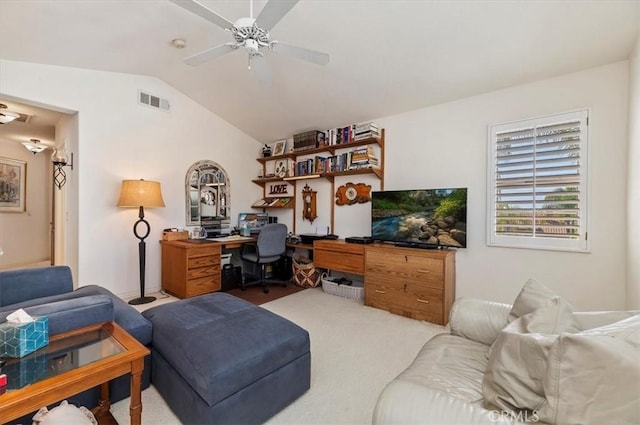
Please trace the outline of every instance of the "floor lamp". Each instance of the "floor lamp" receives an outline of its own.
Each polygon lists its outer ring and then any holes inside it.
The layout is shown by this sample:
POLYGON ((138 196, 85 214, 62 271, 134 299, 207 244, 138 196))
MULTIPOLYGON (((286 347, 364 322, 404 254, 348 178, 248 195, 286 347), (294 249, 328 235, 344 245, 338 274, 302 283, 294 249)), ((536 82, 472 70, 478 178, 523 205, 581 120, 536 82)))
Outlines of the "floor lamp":
POLYGON ((144 218, 144 207, 163 207, 165 206, 162 196, 160 182, 147 181, 142 180, 123 180, 120 195, 117 206, 122 207, 139 207, 139 220, 136 221, 133 227, 134 234, 139 240, 139 263, 140 285, 140 297, 130 300, 129 304, 135 305, 144 304, 154 301, 157 298, 150 296, 145 296, 145 267, 146 245, 144 240, 150 234, 150 225, 144 218), (139 226, 143 225, 142 233, 139 232, 139 226))

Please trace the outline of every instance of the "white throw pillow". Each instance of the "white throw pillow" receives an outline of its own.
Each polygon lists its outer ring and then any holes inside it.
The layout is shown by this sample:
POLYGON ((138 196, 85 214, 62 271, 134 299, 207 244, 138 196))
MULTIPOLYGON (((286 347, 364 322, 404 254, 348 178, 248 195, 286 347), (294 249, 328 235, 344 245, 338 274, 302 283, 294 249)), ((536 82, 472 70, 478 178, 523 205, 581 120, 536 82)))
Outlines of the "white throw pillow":
POLYGON ((508 321, 511 322, 520 317, 533 312, 538 309, 547 305, 553 299, 559 296, 551 290, 551 289, 531 277, 525 284, 516 298, 509 314, 508 321))
POLYGON ((65 400, 56 407, 49 411, 46 406, 42 408, 34 415, 32 425, 88 425, 98 425, 98 423, 91 411, 84 407, 79 408, 70 404, 65 400))
POLYGON ((546 400, 540 408, 538 414, 541 421, 550 423, 567 425, 640 424, 640 314, 612 324, 574 334, 561 334, 550 348, 548 360, 548 369, 543 383, 546 400))
POLYGON ((483 379, 482 387, 486 406, 491 409, 518 411, 528 409, 537 410, 545 400, 544 396, 543 383, 547 368, 547 358, 549 350, 560 332, 578 332, 577 323, 573 316, 573 308, 560 297, 555 297, 548 301, 546 306, 538 309, 515 320, 504 328, 492 346, 483 379))

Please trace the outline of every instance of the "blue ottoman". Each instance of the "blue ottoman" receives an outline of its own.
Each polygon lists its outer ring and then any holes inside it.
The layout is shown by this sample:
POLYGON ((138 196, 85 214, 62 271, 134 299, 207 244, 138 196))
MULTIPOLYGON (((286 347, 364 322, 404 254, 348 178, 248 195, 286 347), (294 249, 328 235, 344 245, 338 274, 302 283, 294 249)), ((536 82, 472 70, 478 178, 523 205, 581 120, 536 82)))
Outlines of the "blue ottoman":
POLYGON ((158 306, 145 311, 143 315, 153 323, 152 360, 151 381, 178 418, 185 424, 261 424, 303 394, 310 386, 310 345, 308 332, 291 322, 273 313, 225 293, 214 293, 158 306))

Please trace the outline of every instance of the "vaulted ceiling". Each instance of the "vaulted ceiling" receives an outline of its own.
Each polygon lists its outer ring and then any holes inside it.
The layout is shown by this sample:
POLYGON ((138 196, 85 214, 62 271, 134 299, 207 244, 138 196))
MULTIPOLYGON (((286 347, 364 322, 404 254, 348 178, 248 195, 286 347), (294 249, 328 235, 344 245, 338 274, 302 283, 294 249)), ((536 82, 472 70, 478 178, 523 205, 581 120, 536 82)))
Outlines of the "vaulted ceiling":
MULTIPOLYGON (((166 0, 1 0, 0 5, 0 58, 91 69, 148 75, 160 78, 256 139, 266 143, 309 129, 320 129, 382 117, 621 60, 629 57, 637 36, 640 10, 639 1, 462 1, 302 0, 271 30, 271 39, 326 52, 332 57, 327 66, 317 66, 267 51, 266 60, 273 74, 274 86, 264 88, 247 69, 247 53, 240 50, 195 67, 184 64, 183 58, 231 40, 230 33, 166 0), (171 45, 172 39, 186 39, 186 47, 180 50, 171 45)), ((249 1, 204 0, 200 2, 231 21, 249 15, 249 1)), ((258 15, 266 1, 254 1, 254 16, 258 15)))

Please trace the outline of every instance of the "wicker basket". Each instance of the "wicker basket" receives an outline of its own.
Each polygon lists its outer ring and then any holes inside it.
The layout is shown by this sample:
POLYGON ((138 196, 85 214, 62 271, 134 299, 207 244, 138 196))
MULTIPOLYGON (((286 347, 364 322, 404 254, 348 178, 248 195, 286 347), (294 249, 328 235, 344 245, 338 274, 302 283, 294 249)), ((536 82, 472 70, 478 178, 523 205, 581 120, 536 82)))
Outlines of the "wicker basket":
POLYGON ((363 281, 353 280, 351 285, 340 284, 333 282, 326 274, 322 274, 322 288, 324 292, 334 295, 357 300, 362 302, 364 299, 364 285, 363 281))
POLYGON ((320 271, 316 269, 313 263, 302 257, 294 256, 292 260, 293 268, 293 279, 296 285, 306 288, 317 287, 320 283, 321 279, 321 275, 320 271))

